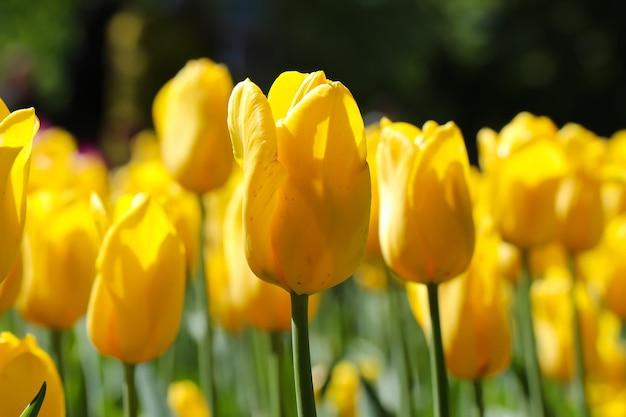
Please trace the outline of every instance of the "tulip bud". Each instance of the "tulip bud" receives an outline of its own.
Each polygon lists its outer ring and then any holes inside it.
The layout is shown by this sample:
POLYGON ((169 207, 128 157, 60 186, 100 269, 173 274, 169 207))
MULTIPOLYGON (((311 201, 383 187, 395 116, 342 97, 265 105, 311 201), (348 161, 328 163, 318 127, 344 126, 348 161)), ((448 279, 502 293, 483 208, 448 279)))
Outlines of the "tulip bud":
POLYGON ((197 193, 204 193, 224 184, 228 178, 232 168, 233 158, 226 121, 228 100, 233 87, 231 76, 226 66, 216 63, 206 58, 189 61, 179 73, 162 87, 155 98, 153 105, 153 116, 156 133, 160 141, 162 159, 169 172, 184 188, 197 193))
POLYGON ((19 110, 10 113, 4 103, 0 99, 0 216, 2 223, 0 230, 0 282, 5 278, 17 260, 19 255, 24 225, 26 206, 26 195, 30 168, 32 141, 39 127, 39 122, 32 108, 19 110))
POLYGON ((152 360, 166 351, 174 341, 178 331, 182 314, 186 279, 184 248, 164 210, 152 198, 139 194, 133 201, 131 207, 115 221, 104 238, 96 264, 97 274, 91 295, 87 316, 87 328, 89 337, 98 351, 128 364, 135 364, 152 360))
MULTIPOLYGON (((502 238, 524 250, 546 243, 558 238, 559 226, 556 210, 556 196, 562 180, 567 173, 567 161, 562 146, 556 139, 557 130, 552 121, 545 117, 537 117, 527 113, 521 113, 502 129, 497 139, 495 157, 490 162, 489 176, 492 183, 493 216, 502 238)), ((479 137, 492 137, 480 133, 479 137)))
POLYGON ((29 195, 28 220, 25 231, 24 248, 24 274, 22 288, 16 306, 25 320, 46 327, 59 330, 71 328, 86 312, 95 273, 95 263, 101 241, 101 233, 92 212, 89 197, 72 194, 63 195, 42 190, 29 195))
POLYGON ((311 294, 335 286, 350 277, 358 267, 364 252, 367 237, 371 196, 369 171, 366 159, 366 147, 363 122, 357 105, 349 91, 341 83, 327 80, 323 71, 308 74, 287 71, 278 77, 266 98, 258 87, 248 79, 236 85, 230 100, 228 120, 235 156, 244 169, 243 223, 248 263, 257 276, 298 294, 311 294))
POLYGON ((380 200, 380 240, 383 256, 388 266, 401 278, 408 281, 423 283, 440 283, 461 274, 468 267, 474 248, 475 231, 469 187, 469 163, 463 138, 459 129, 452 121, 442 127, 431 121, 426 123, 422 130, 407 123, 392 123, 386 120, 381 135, 381 143, 378 149, 380 200))
POLYGON ((1 332, 0 337, 0 393, 2 393, 2 402, 1 407, 3 416, 20 416, 22 412, 35 396, 45 381, 46 383, 46 392, 39 415, 41 417, 65 417, 65 402, 63 388, 59 374, 54 363, 48 354, 38 346, 35 338, 31 335, 27 335, 21 340, 9 332, 1 332))

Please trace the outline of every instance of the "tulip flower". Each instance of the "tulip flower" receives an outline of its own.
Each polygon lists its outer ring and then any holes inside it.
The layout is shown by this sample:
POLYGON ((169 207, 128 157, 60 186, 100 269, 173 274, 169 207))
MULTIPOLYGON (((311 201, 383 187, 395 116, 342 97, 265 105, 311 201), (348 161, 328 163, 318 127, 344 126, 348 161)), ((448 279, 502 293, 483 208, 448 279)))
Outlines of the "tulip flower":
POLYGON ((366 245, 371 199, 371 187, 363 122, 357 104, 348 89, 340 83, 328 80, 322 70, 309 74, 283 72, 273 84, 267 98, 250 79, 236 85, 229 101, 228 122, 235 157, 244 170, 243 223, 247 260, 252 271, 260 278, 283 287, 291 293, 294 349, 296 364, 296 378, 301 389, 297 390, 299 415, 315 415, 308 342, 308 295, 333 287, 349 278, 359 266, 366 245))
POLYGON ((101 233, 92 212, 90 202, 87 198, 72 193, 58 194, 53 191, 40 190, 29 195, 28 217, 24 241, 24 274, 21 292, 16 306, 26 321, 56 330, 70 329, 86 312, 92 285, 95 275, 95 263, 101 241, 101 233))
MULTIPOLYGON (((551 378, 562 381, 570 381, 574 375, 575 357, 575 342, 572 331, 573 307, 570 301, 571 281, 567 270, 551 269, 550 274, 546 278, 534 282, 531 291, 534 327, 537 336, 537 348, 539 363, 543 374, 551 378)), ((581 325, 585 369, 592 372, 598 368, 598 359, 595 346, 598 332, 598 313, 583 286, 576 286, 576 306, 581 325)))
MULTIPOLYGON (((499 238, 494 232, 479 236, 475 252, 468 270, 460 276, 440 286, 440 303, 442 323, 442 336, 447 368, 454 377, 471 380, 481 380, 495 375, 507 369, 511 359, 512 347, 508 311, 508 303, 499 266, 498 254, 499 238)), ((407 287, 407 293, 412 311, 429 338, 431 333, 426 287, 411 283, 407 287)))
POLYGON ((31 335, 27 335, 21 340, 11 333, 3 331, 0 335, 0 393, 2 393, 2 416, 19 416, 35 396, 44 382, 46 382, 46 393, 38 417, 65 417, 65 401, 62 383, 54 363, 48 354, 38 346, 35 338, 31 335))
POLYGON ((101 201, 108 201, 109 188, 108 169, 100 152, 94 149, 79 149, 76 139, 66 130, 56 127, 51 127, 39 133, 33 144, 32 153, 32 159, 29 183, 29 194, 42 189, 49 190, 55 190, 60 193, 70 189, 87 197, 92 193, 96 194, 101 201))
POLYGON ((257 276, 299 294, 313 294, 345 281, 358 267, 365 247, 370 209, 370 182, 363 125, 359 110, 349 91, 340 83, 327 80, 322 71, 309 74, 285 71, 272 85, 268 99, 250 79, 240 83, 234 89, 229 105, 229 123, 235 156, 244 169, 244 192, 243 205, 247 260, 257 276))
POLYGON ((111 177, 112 199, 114 203, 123 195, 142 193, 148 193, 164 207, 185 247, 186 260, 190 270, 196 265, 199 253, 198 231, 201 226, 201 208, 197 196, 181 187, 171 176, 155 152, 157 144, 153 133, 145 131, 135 136, 134 147, 131 161, 113 171, 111 177))
POLYGON ((164 210, 151 198, 145 195, 138 195, 127 212, 115 221, 105 236, 96 263, 97 273, 88 307, 87 322, 88 335, 97 350, 105 355, 113 357, 127 364, 135 364, 153 360, 167 350, 176 337, 181 319, 185 286, 185 267, 184 248, 164 210))
POLYGON ((570 253, 577 253, 591 248, 599 242, 604 230, 604 210, 601 193, 602 180, 601 175, 601 161, 605 154, 606 145, 604 140, 579 125, 570 123, 559 130, 559 137, 564 146, 570 166, 570 173, 564 180, 557 195, 556 206, 560 229, 560 240, 570 253))
POLYGON ((438 293, 439 284, 453 278, 466 270, 474 252, 475 232, 470 186, 470 171, 467 153, 461 132, 453 122, 440 126, 432 121, 426 122, 422 129, 407 123, 392 123, 388 120, 382 120, 383 128, 377 154, 380 200, 379 236, 383 256, 387 265, 404 281, 427 284, 433 332, 432 345, 430 350, 436 415, 448 417, 448 389, 439 318, 438 293))
POLYGON ((344 360, 339 362, 333 367, 325 394, 325 398, 330 402, 331 406, 335 412, 333 415, 340 417, 355 417, 358 415, 357 411, 361 388, 359 368, 353 363, 344 360))
POLYGON ((538 117, 525 112, 519 114, 497 134, 487 128, 478 133, 479 148, 482 152, 481 159, 488 161, 486 174, 491 182, 494 220, 503 239, 525 250, 552 241, 558 236, 559 226, 556 208, 556 196, 562 181, 568 171, 567 159, 562 146, 557 138, 557 129, 553 122, 546 117, 538 117))
POLYGON ((475 231, 469 187, 469 163, 461 131, 452 121, 441 127, 431 121, 426 123, 422 130, 406 123, 393 123, 386 121, 383 128, 378 154, 380 198, 380 239, 383 256, 388 266, 403 280, 421 283, 441 283, 463 273, 468 266, 474 249, 475 231))
POLYGON ((171 383, 168 388, 167 401, 170 408, 173 412, 175 417, 210 417, 210 411, 201 391, 195 383, 189 380, 184 380, 171 383))
POLYGON ((18 258, 23 231, 26 207, 26 194, 30 168, 32 141, 39 128, 39 122, 32 108, 10 112, 2 100, 0 100, 0 218, 2 218, 2 227, 0 231, 0 283, 4 280, 18 258))
POLYGON ((153 118, 156 132, 160 142, 162 159, 169 172, 186 189, 201 194, 221 186, 228 178, 232 168, 233 158, 226 121, 228 100, 233 87, 233 83, 227 67, 221 64, 217 64, 207 58, 189 61, 175 76, 162 87, 156 96, 153 105, 153 118))

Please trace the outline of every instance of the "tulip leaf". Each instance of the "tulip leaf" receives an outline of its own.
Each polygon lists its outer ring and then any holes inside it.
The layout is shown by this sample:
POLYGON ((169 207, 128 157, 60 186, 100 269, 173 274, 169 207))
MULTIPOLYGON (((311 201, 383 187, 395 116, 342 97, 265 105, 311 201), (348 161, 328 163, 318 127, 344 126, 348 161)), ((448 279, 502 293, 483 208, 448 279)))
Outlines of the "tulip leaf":
POLYGON ((44 381, 39 391, 34 398, 21 414, 20 417, 34 417, 38 416, 40 410, 44 400, 46 392, 46 382, 44 381))

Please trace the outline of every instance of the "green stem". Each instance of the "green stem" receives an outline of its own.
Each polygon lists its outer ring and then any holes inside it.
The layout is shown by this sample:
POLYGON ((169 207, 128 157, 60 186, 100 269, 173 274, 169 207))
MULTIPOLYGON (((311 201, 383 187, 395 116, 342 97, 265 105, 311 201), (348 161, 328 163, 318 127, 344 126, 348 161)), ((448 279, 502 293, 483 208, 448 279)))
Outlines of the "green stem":
POLYGON ((309 294, 303 294, 301 295, 291 292, 292 330, 292 348, 293 354, 295 386, 298 417, 316 417, 316 407, 312 379, 310 353, 308 327, 308 304, 309 294))
POLYGON ((482 381, 478 379, 473 381, 473 385, 475 401, 476 407, 478 411, 478 416, 483 417, 485 414, 484 404, 483 400, 483 396, 482 381))
POLYGON ((449 417, 448 392, 448 385, 445 360, 443 353, 443 348, 441 332, 441 327, 439 310, 438 287, 436 282, 427 284, 431 320, 432 336, 432 345, 430 349, 431 369, 433 396, 435 413, 435 417, 449 417))
POLYGON ((281 394, 286 392, 284 376, 285 375, 284 362, 285 351, 283 343, 283 334, 279 331, 274 331, 270 333, 271 340, 272 362, 272 366, 270 370, 270 375, 272 375, 272 397, 271 401, 273 405, 272 409, 275 411, 271 414, 279 417, 283 417, 287 416, 288 407, 285 401, 286 396, 281 394))
POLYGON ((217 415, 218 407, 218 398, 214 381, 213 366, 212 331, 209 309, 209 299, 205 266, 205 247, 206 241, 204 231, 207 214, 201 193, 198 198, 201 211, 201 225, 199 235, 197 274, 195 278, 195 296, 197 312, 204 318, 204 329, 198 341, 198 355, 199 381, 201 389, 207 400, 211 415, 217 415))
POLYGON ((574 387, 577 392, 577 397, 580 414, 581 417, 590 417, 590 411, 586 400, 585 387, 585 374, 583 350, 581 327, 579 312, 577 307, 576 298, 576 280, 575 255, 570 253, 568 258, 569 267, 572 280, 570 294, 570 301, 572 306, 573 318, 574 350, 575 352, 575 373, 574 387))
POLYGON ((131 364, 123 363, 124 371, 125 382, 124 387, 124 417, 138 417, 138 400, 135 381, 135 365, 131 364))
POLYGON ((63 332, 59 330, 53 329, 51 331, 51 337, 52 347, 56 361, 58 371, 62 381, 65 386, 65 376, 63 354, 63 332))
POLYGON ((530 405, 530 414, 534 417, 544 417, 544 409, 543 405, 541 376, 536 354, 536 344, 532 319, 532 313, 530 299, 530 288, 531 284, 529 260, 528 253, 524 251, 522 254, 523 262, 523 269, 517 289, 517 300, 520 316, 520 325, 522 344, 526 374, 528 384, 530 405))
POLYGON ((405 346, 402 328, 403 322, 403 318, 399 311, 400 303, 400 288, 399 290, 389 276, 389 282, 387 292, 388 296, 387 299, 389 319, 390 346, 392 358, 392 362, 398 374, 400 390, 399 394, 400 398, 400 408, 398 411, 398 416, 403 417, 412 417, 411 385, 409 379, 409 367, 407 363, 407 357, 405 353, 405 346))

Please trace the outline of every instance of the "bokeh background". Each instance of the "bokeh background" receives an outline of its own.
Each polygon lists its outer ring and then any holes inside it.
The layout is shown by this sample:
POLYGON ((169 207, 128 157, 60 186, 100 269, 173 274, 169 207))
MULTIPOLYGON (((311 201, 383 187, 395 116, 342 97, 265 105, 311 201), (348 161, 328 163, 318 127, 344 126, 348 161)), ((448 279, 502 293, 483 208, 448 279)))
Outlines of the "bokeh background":
POLYGON ((280 0, 1 0, 0 5, 0 95, 11 108, 34 106, 43 121, 69 129, 81 143, 102 146, 112 165, 126 161, 128 139, 139 130, 152 127, 151 104, 157 90, 191 58, 208 57, 228 65, 236 83, 248 76, 266 92, 274 79, 282 70, 325 70, 329 78, 342 81, 352 91, 367 122, 376 120, 382 114, 419 125, 431 118, 441 123, 454 119, 465 134, 471 161, 476 163, 475 134, 481 127, 488 126, 498 130, 522 109, 551 117, 559 126, 572 120, 605 137, 626 126, 626 24, 626 2, 619 0, 327 0, 306 1, 280 0))

